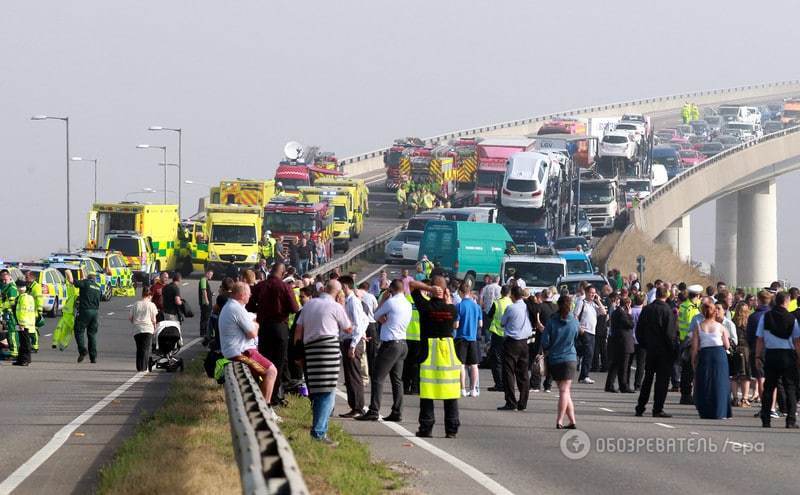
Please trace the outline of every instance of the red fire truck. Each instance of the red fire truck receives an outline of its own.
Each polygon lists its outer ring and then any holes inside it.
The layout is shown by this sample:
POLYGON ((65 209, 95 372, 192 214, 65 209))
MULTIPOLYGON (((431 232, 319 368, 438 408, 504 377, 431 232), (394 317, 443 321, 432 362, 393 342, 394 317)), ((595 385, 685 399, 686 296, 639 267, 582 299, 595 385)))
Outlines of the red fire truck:
POLYGON ((290 241, 298 242, 303 234, 307 234, 317 244, 322 243, 325 247, 326 256, 329 260, 333 253, 333 236, 334 232, 333 215, 333 208, 329 206, 327 202, 314 203, 298 201, 292 198, 279 197, 271 200, 264 208, 263 231, 270 230, 272 238, 281 239, 283 249, 288 248, 290 241))

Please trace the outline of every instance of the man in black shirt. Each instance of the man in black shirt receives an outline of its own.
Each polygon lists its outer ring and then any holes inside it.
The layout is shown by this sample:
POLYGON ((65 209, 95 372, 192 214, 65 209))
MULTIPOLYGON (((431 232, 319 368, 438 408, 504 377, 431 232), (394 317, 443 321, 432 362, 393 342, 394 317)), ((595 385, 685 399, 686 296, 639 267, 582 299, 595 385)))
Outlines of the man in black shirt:
POLYGON ((653 409, 653 417, 667 418, 672 416, 663 412, 672 365, 676 357, 674 342, 677 336, 677 325, 675 316, 667 301, 667 288, 659 286, 656 290, 656 300, 642 309, 636 328, 636 337, 639 344, 644 346, 646 353, 646 368, 638 403, 635 410, 636 416, 642 416, 648 403, 655 375, 655 387, 653 409))
POLYGON ((165 320, 174 321, 181 321, 179 316, 183 302, 181 298, 180 285, 182 281, 182 276, 179 272, 175 272, 172 278, 172 282, 163 288, 162 297, 163 311, 165 320))
POLYGON ((446 280, 441 271, 434 271, 431 275, 431 286, 415 281, 408 282, 412 290, 411 295, 420 317, 420 342, 421 348, 419 360, 421 364, 420 379, 420 405, 418 437, 430 437, 435 422, 434 407, 434 399, 443 399, 445 412, 445 430, 447 438, 455 438, 460 425, 458 409, 458 398, 460 394, 460 363, 455 356, 453 341, 454 324, 457 314, 448 290, 446 280), (430 293, 430 299, 425 298, 421 291, 430 293), (449 354, 449 359, 443 357, 449 354))

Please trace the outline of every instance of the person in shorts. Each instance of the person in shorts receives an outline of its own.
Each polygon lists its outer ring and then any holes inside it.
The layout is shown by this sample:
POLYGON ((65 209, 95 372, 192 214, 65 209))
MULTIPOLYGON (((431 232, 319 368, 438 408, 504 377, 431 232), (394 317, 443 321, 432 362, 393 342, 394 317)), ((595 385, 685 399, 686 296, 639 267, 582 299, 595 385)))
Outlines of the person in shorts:
POLYGON ((246 283, 238 282, 233 284, 229 298, 220 313, 218 322, 221 351, 224 357, 232 361, 238 361, 247 365, 255 377, 260 380, 260 387, 263 397, 268 401, 272 394, 277 375, 277 370, 270 361, 258 352, 258 331, 259 327, 254 314, 248 312, 245 307, 250 297, 250 288, 246 283))
POLYGON ((461 300, 456 307, 457 311, 456 331, 454 342, 457 357, 462 364, 461 379, 461 391, 462 397, 479 397, 478 369, 479 357, 477 337, 479 328, 482 328, 482 320, 483 314, 481 308, 475 300, 469 283, 466 281, 461 283, 459 290, 461 300), (466 376, 469 375, 471 387, 466 389, 466 376))

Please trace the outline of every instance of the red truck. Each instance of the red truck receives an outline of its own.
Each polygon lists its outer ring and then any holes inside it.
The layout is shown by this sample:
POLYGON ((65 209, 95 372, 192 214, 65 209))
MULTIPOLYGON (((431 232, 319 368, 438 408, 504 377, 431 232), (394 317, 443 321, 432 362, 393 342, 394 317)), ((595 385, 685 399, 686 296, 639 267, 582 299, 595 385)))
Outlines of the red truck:
POLYGON ((477 144, 478 166, 472 200, 473 204, 496 203, 496 194, 502 183, 507 161, 512 154, 533 149, 535 140, 527 137, 506 137, 502 138, 488 138, 481 141, 477 144))
POLYGON ((388 191, 396 191, 398 187, 406 182, 409 178, 410 170, 406 170, 405 175, 401 169, 401 162, 406 162, 406 169, 410 166, 408 160, 412 152, 416 149, 424 147, 424 142, 418 138, 409 137, 395 140, 394 144, 384 153, 383 160, 386 171, 386 177, 385 186, 388 191))
POLYGON ((278 195, 287 195, 299 198, 299 186, 312 186, 315 179, 322 177, 339 176, 344 174, 333 152, 320 152, 316 146, 305 149, 299 143, 289 142, 285 149, 286 159, 281 161, 278 166, 274 177, 276 184, 280 183, 280 188, 276 188, 278 195))

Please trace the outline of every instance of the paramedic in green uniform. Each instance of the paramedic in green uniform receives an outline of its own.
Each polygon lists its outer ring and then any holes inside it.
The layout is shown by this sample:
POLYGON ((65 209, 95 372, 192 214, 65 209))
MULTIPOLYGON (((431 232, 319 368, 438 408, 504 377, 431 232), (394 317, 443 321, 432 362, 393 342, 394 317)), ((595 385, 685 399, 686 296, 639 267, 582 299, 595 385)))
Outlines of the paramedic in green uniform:
POLYGON ((88 336, 88 352, 91 363, 96 363, 97 355, 97 343, 96 338, 98 330, 98 313, 102 292, 99 286, 91 276, 91 274, 87 274, 83 280, 78 281, 74 281, 71 272, 66 272, 68 282, 72 283, 80 291, 77 302, 78 311, 75 326, 75 338, 79 353, 77 361, 80 363, 84 360, 87 354, 87 349, 84 335, 88 336))

